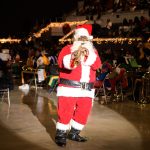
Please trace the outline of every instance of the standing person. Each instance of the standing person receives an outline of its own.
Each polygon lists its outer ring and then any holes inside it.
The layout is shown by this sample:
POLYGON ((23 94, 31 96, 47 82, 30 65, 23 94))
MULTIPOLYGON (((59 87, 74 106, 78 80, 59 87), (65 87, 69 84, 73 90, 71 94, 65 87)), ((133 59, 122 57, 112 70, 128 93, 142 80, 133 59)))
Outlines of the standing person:
POLYGON ((42 52, 41 50, 41 54, 37 60, 37 64, 38 72, 37 70, 38 78, 38 82, 40 83, 45 81, 46 77, 46 66, 48 66, 50 62, 49 61, 47 55, 46 57, 46 53, 44 49, 42 52))
POLYGON ((87 141, 86 137, 81 137, 79 134, 84 127, 87 122, 88 117, 92 107, 92 101, 94 97, 94 93, 93 84, 95 80, 96 76, 96 71, 101 65, 101 60, 96 49, 94 47, 91 41, 93 37, 92 35, 91 37, 92 27, 90 24, 86 24, 78 26, 75 30, 74 39, 73 44, 65 46, 60 52, 58 58, 58 64, 60 69, 59 76, 59 84, 57 89, 58 103, 58 110, 57 108, 58 116, 58 120, 56 126, 56 132, 55 141, 58 146, 65 146, 67 138, 74 141, 83 142, 87 141), (66 131, 70 129, 69 133, 66 131))

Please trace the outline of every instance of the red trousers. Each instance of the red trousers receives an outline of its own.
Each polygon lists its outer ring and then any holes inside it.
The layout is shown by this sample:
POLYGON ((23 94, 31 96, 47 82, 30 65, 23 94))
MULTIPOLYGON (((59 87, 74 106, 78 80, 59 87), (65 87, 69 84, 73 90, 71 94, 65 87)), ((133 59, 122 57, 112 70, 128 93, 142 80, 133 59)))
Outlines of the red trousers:
POLYGON ((88 117, 92 107, 92 98, 86 97, 65 97, 61 96, 59 97, 58 98, 58 105, 57 109, 58 115, 58 122, 64 124, 69 124, 70 120, 72 119, 77 122, 83 125, 85 125, 87 121, 88 117))

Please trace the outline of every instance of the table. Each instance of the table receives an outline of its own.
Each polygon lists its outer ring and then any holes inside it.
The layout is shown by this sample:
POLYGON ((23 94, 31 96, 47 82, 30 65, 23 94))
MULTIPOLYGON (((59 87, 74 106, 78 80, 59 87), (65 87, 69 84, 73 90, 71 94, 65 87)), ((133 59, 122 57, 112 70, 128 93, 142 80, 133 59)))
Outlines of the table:
POLYGON ((26 70, 23 70, 21 73, 21 80, 22 84, 25 84, 24 75, 25 74, 33 74, 34 78, 35 87, 37 90, 37 80, 36 82, 37 78, 36 80, 37 70, 33 69, 35 70, 30 71, 26 70))

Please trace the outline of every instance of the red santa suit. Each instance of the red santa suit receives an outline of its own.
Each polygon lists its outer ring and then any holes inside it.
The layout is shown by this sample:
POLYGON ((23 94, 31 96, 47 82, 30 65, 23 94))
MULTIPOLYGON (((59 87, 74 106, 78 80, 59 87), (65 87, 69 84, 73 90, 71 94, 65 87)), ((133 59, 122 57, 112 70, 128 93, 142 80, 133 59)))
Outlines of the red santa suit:
POLYGON ((57 89, 58 103, 58 121, 56 127, 56 129, 63 130, 67 130, 71 127, 70 126, 78 130, 82 130, 87 121, 88 117, 89 114, 92 107, 92 101, 94 97, 94 93, 95 91, 92 85, 93 85, 94 82, 96 77, 96 71, 101 65, 101 61, 97 51, 90 40, 92 37, 90 36, 90 32, 88 29, 84 28, 86 25, 84 27, 78 28, 76 29, 74 37, 75 37, 75 40, 79 38, 81 36, 87 36, 89 40, 84 42, 83 41, 74 41, 73 45, 68 45, 63 48, 60 53, 58 57, 58 64, 60 69, 59 80, 60 81, 59 85, 57 89), (74 60, 72 58, 72 53, 78 49, 81 45, 82 43, 82 46, 88 49, 88 56, 85 58, 81 58, 81 60, 80 64, 76 66, 72 65, 74 60), (81 86, 78 85, 81 84, 81 86))

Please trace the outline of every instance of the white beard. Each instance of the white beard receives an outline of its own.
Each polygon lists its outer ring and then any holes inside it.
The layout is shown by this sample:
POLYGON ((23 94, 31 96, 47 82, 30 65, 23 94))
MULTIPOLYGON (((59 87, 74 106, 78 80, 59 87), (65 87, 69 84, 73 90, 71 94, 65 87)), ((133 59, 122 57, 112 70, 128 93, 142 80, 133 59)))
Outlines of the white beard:
POLYGON ((81 41, 74 41, 74 42, 71 48, 71 52, 73 52, 77 50, 79 50, 77 49, 81 46, 86 48, 86 50, 87 48, 89 52, 94 52, 94 48, 95 49, 92 42, 88 41, 83 41, 85 42, 81 41), (83 45, 83 43, 84 43, 84 44, 83 45))

